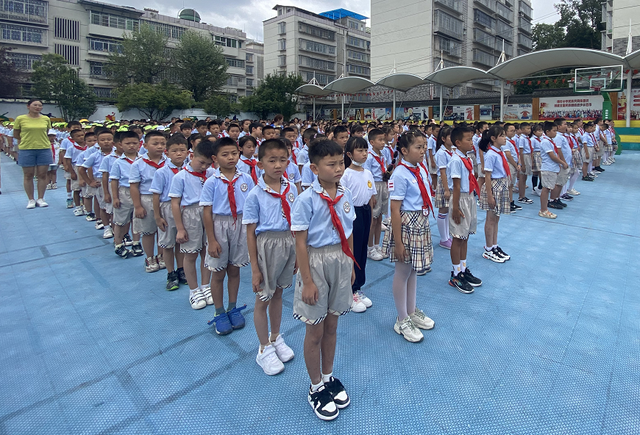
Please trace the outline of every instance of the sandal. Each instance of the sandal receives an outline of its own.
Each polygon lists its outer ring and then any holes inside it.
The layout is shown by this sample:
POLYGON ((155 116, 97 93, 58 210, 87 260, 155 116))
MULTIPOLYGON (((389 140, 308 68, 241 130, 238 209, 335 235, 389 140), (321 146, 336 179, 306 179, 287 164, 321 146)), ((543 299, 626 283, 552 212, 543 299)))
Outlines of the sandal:
POLYGON ((556 219, 557 215, 547 210, 543 212, 541 211, 539 211, 538 215, 541 217, 551 219, 556 219))

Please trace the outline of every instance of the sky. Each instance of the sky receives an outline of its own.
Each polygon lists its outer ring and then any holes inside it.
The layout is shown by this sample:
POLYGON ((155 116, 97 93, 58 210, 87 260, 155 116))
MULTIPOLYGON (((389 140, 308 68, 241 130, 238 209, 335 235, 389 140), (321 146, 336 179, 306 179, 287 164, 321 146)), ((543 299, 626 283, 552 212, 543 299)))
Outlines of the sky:
MULTIPOLYGON (((263 41, 262 21, 274 17, 276 13, 272 8, 277 4, 298 6, 310 11, 318 13, 340 8, 348 9, 366 16, 370 15, 370 0, 322 0, 306 0, 302 6, 299 2, 288 0, 274 2, 259 0, 237 0, 227 3, 226 1, 214 2, 207 0, 143 0, 139 4, 130 0, 101 0, 109 3, 140 8, 146 7, 158 10, 162 15, 176 16, 181 8, 193 8, 200 14, 203 22, 221 27, 234 27, 242 30, 247 34, 248 38, 263 41)), ((533 14, 533 23, 553 23, 559 18, 553 6, 557 0, 532 0, 533 14)))

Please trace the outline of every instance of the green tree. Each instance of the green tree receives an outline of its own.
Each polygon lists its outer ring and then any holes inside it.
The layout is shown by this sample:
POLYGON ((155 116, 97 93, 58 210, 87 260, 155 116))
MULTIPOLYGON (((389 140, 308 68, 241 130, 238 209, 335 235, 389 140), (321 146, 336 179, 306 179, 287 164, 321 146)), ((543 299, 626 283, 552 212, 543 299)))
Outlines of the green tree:
POLYGON ((64 57, 56 54, 44 54, 41 61, 34 62, 34 71, 32 75, 33 87, 33 92, 37 97, 56 103, 66 121, 92 116, 96 109, 96 97, 92 89, 78 75, 78 71, 69 66, 64 57))
POLYGON ((140 83, 126 86, 118 91, 116 105, 119 111, 123 112, 129 109, 137 109, 149 119, 160 121, 166 118, 175 110, 180 110, 190 108, 193 102, 191 94, 187 91, 179 89, 176 85, 164 81, 158 84, 140 83))
POLYGON ((176 76, 181 86, 192 93, 195 101, 204 101, 209 94, 220 90, 227 80, 227 64, 222 49, 213 42, 212 38, 195 31, 189 30, 183 34, 179 44, 173 52, 173 60, 176 76))
POLYGON ((16 67, 9 55, 12 48, 5 46, 0 46, 0 97, 14 97, 19 96, 21 88, 20 83, 25 78, 25 74, 16 67))
POLYGON ((564 44, 565 32, 563 27, 553 24, 540 23, 533 26, 532 31, 533 49, 537 51, 561 47, 564 44))
POLYGON ((170 58, 167 47, 167 37, 162 34, 148 24, 142 24, 138 30, 128 35, 124 33, 121 50, 110 53, 106 68, 110 80, 119 88, 132 84, 146 83, 151 84, 159 83, 171 67, 170 58))
POLYGON ((272 74, 268 74, 261 83, 254 91, 253 95, 241 99, 241 105, 243 110, 260 114, 261 118, 267 118, 270 113, 281 113, 287 121, 295 112, 298 100, 295 90, 304 83, 302 77, 294 73, 288 75, 272 74))
POLYGON ((203 104, 203 107, 206 113, 214 115, 218 117, 225 117, 234 114, 239 113, 240 108, 238 104, 232 101, 231 95, 227 94, 218 94, 210 96, 203 104))

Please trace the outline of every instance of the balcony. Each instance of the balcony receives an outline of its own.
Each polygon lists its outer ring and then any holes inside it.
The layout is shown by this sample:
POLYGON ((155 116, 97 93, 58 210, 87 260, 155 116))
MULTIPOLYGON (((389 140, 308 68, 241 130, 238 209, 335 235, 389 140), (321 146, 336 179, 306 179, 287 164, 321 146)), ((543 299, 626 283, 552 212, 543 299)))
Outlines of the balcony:
POLYGON ((460 1, 456 0, 435 0, 435 4, 442 5, 446 7, 450 10, 456 12, 460 14, 463 12, 463 9, 460 1))
POLYGON ((495 66, 496 62, 496 57, 488 53, 478 49, 473 49, 473 62, 478 63, 482 65, 491 67, 495 66))
POLYGON ((496 40, 494 36, 479 29, 475 28, 473 30, 474 32, 473 37, 474 37, 473 41, 479 44, 481 44, 488 48, 492 50, 496 49, 496 40))
POLYGON ((440 10, 435 10, 434 13, 433 33, 439 33, 461 40, 464 38, 463 31, 463 22, 455 17, 440 10))
POLYGON ((527 20, 523 17, 519 17, 519 29, 529 34, 533 33, 532 32, 532 27, 531 22, 527 20))
POLYGON ((519 45, 523 46, 529 49, 532 49, 532 39, 527 36, 523 34, 518 34, 518 45, 519 45))
POLYGON ((3 0, 0 6, 0 19, 15 21, 34 24, 48 25, 48 2, 37 0, 3 0))
POLYGON ((483 6, 492 13, 495 12, 496 6, 496 1, 494 0, 474 0, 474 2, 478 4, 483 6))
POLYGON ((532 19, 532 9, 529 5, 522 1, 520 1, 519 4, 519 12, 523 14, 527 17, 527 18, 532 19))
POLYGON ((496 2, 496 12, 497 16, 502 18, 509 22, 512 22, 514 17, 513 11, 503 4, 499 2, 496 2))

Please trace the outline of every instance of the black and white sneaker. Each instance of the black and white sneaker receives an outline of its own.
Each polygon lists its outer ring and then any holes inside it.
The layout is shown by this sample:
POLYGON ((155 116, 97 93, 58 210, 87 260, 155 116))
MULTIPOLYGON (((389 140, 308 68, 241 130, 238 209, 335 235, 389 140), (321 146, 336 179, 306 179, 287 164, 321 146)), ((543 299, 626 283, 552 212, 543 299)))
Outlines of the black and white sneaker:
POLYGON ((574 199, 571 195, 567 194, 563 194, 565 195, 562 195, 559 197, 567 201, 572 201, 574 199))
POLYGON ((563 207, 554 200, 553 201, 549 201, 547 205, 549 207, 547 208, 559 209, 563 209, 563 207))
POLYGON ((136 257, 144 255, 144 253, 141 243, 137 242, 135 243, 133 243, 132 246, 131 252, 134 257, 136 257))
POLYGON ((518 205, 513 201, 511 203, 511 211, 515 211, 522 210, 522 207, 518 205))
POLYGON ((343 385, 340 380, 332 376, 331 376, 329 382, 325 382, 324 385, 332 396, 333 400, 336 405, 338 409, 342 409, 346 407, 350 404, 350 399, 343 385))
POLYGON ((529 204, 533 204, 533 201, 530 199, 526 197, 522 197, 524 198, 519 198, 518 201, 520 203, 529 204))
POLYGON ((474 289, 466 280, 463 273, 461 271, 455 276, 453 270, 449 281, 449 285, 455 288, 462 293, 468 294, 473 293, 474 289))
POLYGON ((465 268, 465 271, 463 272, 465 280, 473 287, 478 287, 482 285, 482 280, 474 276, 471 272, 469 268, 465 268))
POLYGON ((562 202, 558 197, 555 201, 555 202, 563 208, 567 207, 567 204, 562 202))
POLYGON ((120 256, 121 258, 125 258, 125 260, 128 256, 130 251, 126 249, 125 245, 124 244, 120 244, 115 247, 115 251, 116 255, 120 256))
POLYGON ((326 386, 322 385, 316 392, 312 392, 311 388, 309 389, 308 400, 309 403, 313 409, 317 417, 325 421, 329 421, 335 419, 339 414, 339 410, 326 386))
POLYGON ((489 250, 484 250, 483 255, 482 253, 483 258, 488 259, 494 262, 499 263, 504 263, 506 260, 498 254, 495 249, 489 250))
POLYGON ((499 255, 506 261, 510 260, 511 257, 507 254, 498 246, 495 249, 494 247, 495 252, 499 255))
POLYGON ((185 273, 183 268, 178 268, 176 271, 178 276, 179 282, 179 284, 183 284, 184 285, 188 284, 185 273))
POLYGON ((133 242, 131 236, 127 233, 126 233, 123 238, 123 243, 124 241, 125 246, 132 246, 133 242))

